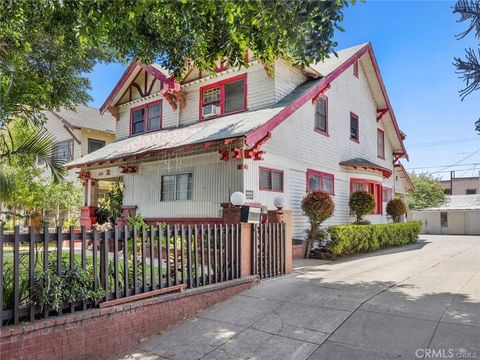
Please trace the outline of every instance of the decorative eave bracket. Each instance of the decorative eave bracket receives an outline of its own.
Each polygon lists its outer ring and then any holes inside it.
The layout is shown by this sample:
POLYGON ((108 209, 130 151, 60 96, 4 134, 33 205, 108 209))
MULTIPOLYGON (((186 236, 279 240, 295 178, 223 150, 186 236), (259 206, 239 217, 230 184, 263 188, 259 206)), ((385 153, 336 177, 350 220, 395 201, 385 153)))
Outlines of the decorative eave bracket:
POLYGON ((381 119, 391 110, 388 108, 380 108, 382 109, 377 109, 377 122, 381 121, 381 119))
POLYGON ((331 85, 329 84, 327 84, 324 88, 315 95, 312 99, 312 104, 316 104, 321 96, 322 96, 330 89, 331 85))

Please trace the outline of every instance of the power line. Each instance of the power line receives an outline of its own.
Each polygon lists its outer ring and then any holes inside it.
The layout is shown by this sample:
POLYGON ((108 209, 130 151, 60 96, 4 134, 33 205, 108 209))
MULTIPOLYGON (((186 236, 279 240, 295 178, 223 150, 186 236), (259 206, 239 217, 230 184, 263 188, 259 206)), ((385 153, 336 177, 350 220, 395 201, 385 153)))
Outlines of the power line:
POLYGON ((441 170, 439 171, 442 171, 452 167, 458 164, 459 164, 465 160, 471 157, 477 153, 480 152, 480 148, 470 154, 453 164, 453 165, 445 167, 441 170))
POLYGON ((439 146, 458 143, 461 142, 463 143, 468 142, 473 142, 480 141, 480 137, 470 137, 468 138, 462 138, 443 140, 427 142, 410 144, 408 147, 410 149, 415 148, 430 147, 439 146))
POLYGON ((413 167, 411 168, 407 167, 407 170, 412 170, 427 169, 431 169, 445 167, 464 166, 469 166, 480 165, 480 163, 472 163, 468 164, 457 164, 459 165, 449 164, 451 165, 445 164, 433 166, 417 167, 413 167))

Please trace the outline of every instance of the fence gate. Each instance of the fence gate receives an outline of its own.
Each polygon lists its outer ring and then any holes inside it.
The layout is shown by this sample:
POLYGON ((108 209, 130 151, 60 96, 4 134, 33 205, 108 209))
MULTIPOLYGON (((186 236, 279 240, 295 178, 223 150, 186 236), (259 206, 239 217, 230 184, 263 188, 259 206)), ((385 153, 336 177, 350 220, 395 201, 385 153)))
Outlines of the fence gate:
POLYGON ((255 224, 252 228, 253 235, 252 233, 253 244, 252 249, 253 253, 252 260, 252 267, 254 275, 258 275, 263 279, 283 275, 285 274, 285 223, 267 223, 265 224, 255 224))

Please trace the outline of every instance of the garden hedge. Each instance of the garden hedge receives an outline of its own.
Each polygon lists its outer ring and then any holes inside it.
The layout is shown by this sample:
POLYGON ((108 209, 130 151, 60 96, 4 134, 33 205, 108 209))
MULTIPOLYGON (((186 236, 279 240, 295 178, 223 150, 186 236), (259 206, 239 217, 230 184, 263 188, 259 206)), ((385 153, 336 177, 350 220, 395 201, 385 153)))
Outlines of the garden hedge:
POLYGON ((361 225, 336 225, 327 227, 327 232, 329 233, 331 241, 327 245, 328 250, 335 256, 344 256, 358 253, 371 252, 383 248, 395 246, 400 246, 413 243, 417 240, 421 226, 421 221, 410 221, 412 222, 400 223, 361 225))

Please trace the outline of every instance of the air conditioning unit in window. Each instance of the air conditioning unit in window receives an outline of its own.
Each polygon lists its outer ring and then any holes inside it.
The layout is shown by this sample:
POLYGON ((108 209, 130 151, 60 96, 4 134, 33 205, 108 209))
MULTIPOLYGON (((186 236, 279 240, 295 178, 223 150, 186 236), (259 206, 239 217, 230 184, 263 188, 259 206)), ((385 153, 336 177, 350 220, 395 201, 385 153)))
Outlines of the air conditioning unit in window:
POLYGON ((207 117, 214 116, 220 114, 220 108, 218 105, 210 104, 211 105, 207 105, 203 106, 202 111, 202 115, 203 117, 207 117))

